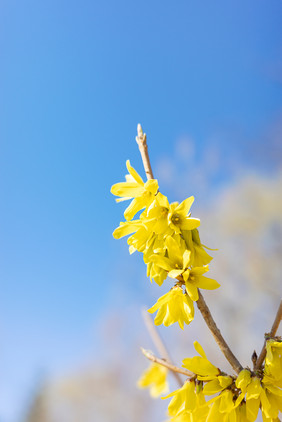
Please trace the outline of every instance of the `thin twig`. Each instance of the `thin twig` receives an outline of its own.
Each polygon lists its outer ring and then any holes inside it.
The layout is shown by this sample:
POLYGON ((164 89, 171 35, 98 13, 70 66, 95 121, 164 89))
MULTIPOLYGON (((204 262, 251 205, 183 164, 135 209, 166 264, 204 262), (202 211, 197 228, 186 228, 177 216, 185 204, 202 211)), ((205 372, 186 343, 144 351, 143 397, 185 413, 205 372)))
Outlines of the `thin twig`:
MULTIPOLYGON (((266 334, 270 337, 274 337, 278 329, 280 323, 282 319, 282 301, 281 299, 279 307, 277 311, 276 316, 271 329, 270 333, 268 333, 266 334)), ((257 370, 259 370, 262 365, 264 360, 266 356, 266 341, 265 339, 262 349, 258 358, 254 369, 257 370)))
POLYGON ((199 309, 208 327, 212 333, 216 341, 222 352, 236 373, 239 373, 243 369, 240 363, 235 356, 227 344, 222 335, 216 324, 206 303, 200 291, 198 291, 199 297, 198 301, 196 302, 199 309))
MULTIPOLYGON (((198 307, 205 321, 212 333, 216 341, 226 358, 229 362, 235 371, 238 373, 242 370, 242 366, 234 355, 224 339, 221 334, 220 331, 216 325, 211 313, 200 292, 199 293, 199 299, 197 302, 198 307)), ((146 136, 143 132, 142 128, 139 123, 137 127, 138 135, 136 138, 138 144, 142 159, 145 171, 148 179, 153 179, 153 174, 148 153, 148 149, 146 140, 146 136)))
MULTIPOLYGON (((163 358, 165 362, 173 367, 177 367, 172 363, 172 360, 166 347, 162 339, 155 326, 151 317, 147 311, 148 310, 143 310, 142 313, 145 324, 152 340, 158 352, 163 358)), ((178 384, 182 387, 183 383, 179 375, 174 370, 173 374, 178 384)))
MULTIPOLYGON (((182 374, 188 377, 193 377, 195 374, 183 368, 180 368, 163 359, 157 357, 149 351, 143 348, 141 348, 141 350, 145 357, 151 361, 159 364, 167 368, 176 374, 182 374)), ((183 384, 184 383, 181 383, 181 387, 183 384)))
POLYGON ((149 158, 148 151, 146 136, 145 132, 144 134, 140 124, 138 124, 137 128, 137 132, 138 134, 136 138, 136 141, 138 145, 142 159, 147 179, 154 179, 152 169, 149 158))

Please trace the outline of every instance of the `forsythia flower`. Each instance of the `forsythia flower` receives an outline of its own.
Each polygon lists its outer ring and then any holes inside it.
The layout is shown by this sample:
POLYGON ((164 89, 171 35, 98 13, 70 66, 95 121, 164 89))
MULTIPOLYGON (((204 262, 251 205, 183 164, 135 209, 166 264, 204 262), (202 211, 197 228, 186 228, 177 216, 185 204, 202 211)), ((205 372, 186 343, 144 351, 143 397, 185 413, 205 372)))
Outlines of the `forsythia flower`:
POLYGON ((168 370, 163 366, 156 363, 152 363, 148 369, 144 371, 144 372, 140 378, 137 383, 140 388, 150 388, 150 392, 151 396, 155 398, 168 391, 167 374, 168 370))
POLYGON ((180 204, 177 202, 171 204, 168 216, 169 223, 169 227, 173 229, 175 233, 179 233, 184 230, 192 230, 197 228, 200 224, 200 220, 196 218, 191 218, 190 215, 187 215, 194 201, 194 197, 192 196, 185 200, 180 204))
POLYGON ((206 289, 211 290, 218 288, 220 285, 216 280, 203 276, 209 269, 208 265, 202 267, 194 267, 186 273, 186 278, 185 283, 186 291, 193 301, 197 301, 199 297, 198 292, 198 288, 206 289))
POLYGON ((212 257, 206 252, 204 248, 205 248, 209 249, 205 246, 201 244, 200 238, 199 234, 198 229, 195 229, 191 231, 185 230, 183 230, 182 234, 188 249, 191 250, 191 264, 196 267, 198 267, 206 265, 212 260, 212 257))
POLYGON ((272 378, 273 382, 279 387, 282 388, 282 342, 272 339, 271 339, 266 342, 266 352, 267 350, 265 361, 265 368, 264 372, 265 374, 265 378, 268 379, 272 378))
POLYGON ((178 321, 180 327, 184 330, 184 323, 189 324, 193 320, 194 316, 194 310, 193 301, 189 298, 187 294, 184 294, 182 288, 178 286, 174 286, 169 292, 159 298, 156 304, 151 307, 147 312, 153 313, 158 310, 157 314, 154 321, 156 325, 164 324, 165 326, 169 326, 178 321))
POLYGON ((129 173, 126 177, 126 182, 118 183, 112 186, 111 193, 122 198, 116 201, 121 201, 134 198, 127 208, 124 213, 126 220, 131 220, 138 211, 145 207, 149 206, 152 202, 158 190, 158 181, 154 179, 148 180, 145 184, 141 177, 131 165, 129 160, 127 160, 126 165, 129 173))
POLYGON ((173 392, 164 398, 165 399, 173 397, 168 407, 168 414, 173 417, 170 421, 179 422, 184 422, 188 421, 195 422, 203 422, 206 420, 206 416, 208 412, 208 408, 206 404, 201 384, 196 384, 194 380, 189 380, 184 383, 183 387, 173 392))
POLYGON ((266 342, 266 352, 265 366, 262 379, 257 375, 253 374, 247 369, 243 369, 238 376, 235 382, 236 387, 242 391, 235 402, 238 406, 244 399, 246 403, 246 416, 248 421, 253 422, 256 420, 260 407, 262 411, 263 421, 272 422, 278 421, 278 415, 282 408, 282 399, 281 380, 282 376, 281 371, 282 358, 281 351, 281 342, 271 339, 266 342))
POLYGON ((183 364, 182 366, 200 376, 205 377, 205 379, 213 379, 216 377, 220 374, 220 370, 216 367, 208 360, 206 355, 201 345, 196 341, 194 343, 195 350, 201 355, 191 358, 187 358, 183 360, 183 364))
POLYGON ((184 280, 188 279, 189 275, 188 267, 190 259, 190 251, 186 250, 181 250, 179 246, 176 241, 170 235, 166 239, 165 244, 167 248, 168 252, 168 257, 161 256, 156 254, 151 256, 149 259, 154 263, 168 272, 168 276, 172 278, 176 278, 181 275, 184 280))

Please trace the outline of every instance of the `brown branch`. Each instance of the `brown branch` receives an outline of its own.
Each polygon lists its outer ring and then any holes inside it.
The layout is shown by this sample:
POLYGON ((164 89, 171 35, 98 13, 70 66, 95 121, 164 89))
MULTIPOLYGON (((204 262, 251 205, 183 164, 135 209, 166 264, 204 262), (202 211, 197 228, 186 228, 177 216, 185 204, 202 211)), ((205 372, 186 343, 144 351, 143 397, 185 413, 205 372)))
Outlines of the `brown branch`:
POLYGON ((137 132, 138 134, 136 138, 136 142, 137 142, 142 159, 147 179, 154 179, 149 157, 148 152, 148 148, 147 144, 146 135, 143 131, 140 123, 137 127, 137 132))
MULTIPOLYGON (((163 357, 165 362, 173 367, 175 367, 175 366, 172 362, 172 360, 166 347, 161 337, 154 324, 152 319, 147 310, 144 309, 142 312, 143 318, 148 331, 153 342, 159 354, 163 357)), ((182 387, 183 383, 180 377, 177 372, 174 371, 173 374, 178 384, 182 387)))
POLYGON ((215 322, 207 305, 200 291, 198 291, 199 297, 198 301, 196 302, 199 309, 207 325, 215 339, 222 352, 236 373, 238 373, 243 369, 240 363, 234 355, 221 334, 221 333, 215 322))
MULTIPOLYGON (((141 350, 145 357, 151 361, 155 363, 157 363, 167 368, 176 374, 182 374, 188 377, 193 377, 195 374, 183 368, 180 368, 163 359, 157 357, 149 351, 143 348, 141 348, 141 350)), ((181 383, 181 387, 183 384, 184 383, 181 383)))
MULTIPOLYGON (((281 299, 279 307, 277 311, 276 316, 271 329, 270 333, 267 333, 267 337, 274 337, 278 329, 280 323, 282 319, 282 301, 281 299)), ((264 360, 266 356, 266 340, 265 340, 261 351, 256 363, 254 370, 259 370, 262 365, 264 360)))
MULTIPOLYGON (((231 365, 238 374, 243 368, 237 359, 234 355, 224 339, 214 321, 210 311, 208 307, 205 302, 203 297, 199 290, 199 298, 197 302, 198 307, 205 321, 212 333, 217 343, 222 351, 224 355, 231 365)), ((153 174, 148 153, 148 149, 146 139, 146 134, 143 134, 142 126, 138 124, 137 128, 138 136, 135 138, 138 144, 142 159, 145 171, 148 179, 153 179, 153 174)))

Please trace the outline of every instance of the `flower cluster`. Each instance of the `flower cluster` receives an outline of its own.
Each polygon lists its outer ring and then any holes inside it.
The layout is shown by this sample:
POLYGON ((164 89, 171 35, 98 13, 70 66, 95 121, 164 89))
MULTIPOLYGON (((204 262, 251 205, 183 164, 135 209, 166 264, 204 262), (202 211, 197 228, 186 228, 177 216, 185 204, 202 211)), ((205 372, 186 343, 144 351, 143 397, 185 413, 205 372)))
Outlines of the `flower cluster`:
POLYGON ((201 356, 183 359, 183 367, 193 372, 195 376, 187 380, 181 388, 163 398, 172 398, 168 407, 168 412, 172 422, 182 422, 187 421, 196 422, 216 422, 220 421, 233 422, 255 422, 260 408, 264 422, 274 422, 279 421, 278 417, 279 411, 282 411, 282 340, 269 339, 267 343, 267 352, 264 369, 254 373, 249 369, 243 369, 237 377, 227 375, 209 361, 199 342, 194 342, 195 349, 201 356), (213 396, 210 400, 209 396, 213 396))
POLYGON ((136 251, 143 252, 144 261, 147 266, 147 275, 160 286, 168 276, 176 281, 168 293, 159 298, 158 302, 148 311, 152 313, 156 312, 155 324, 169 326, 177 321, 183 330, 184 324, 188 324, 194 319, 194 306, 193 302, 198 300, 198 288, 207 289, 216 289, 220 285, 214 280, 203 275, 209 270, 208 265, 212 258, 206 251, 206 247, 202 245, 197 228, 200 224, 200 220, 191 216, 190 209, 194 201, 192 195, 181 203, 175 202, 169 203, 167 197, 160 193, 157 180, 151 179, 144 183, 141 177, 131 165, 128 159, 126 163, 128 172, 125 182, 118 183, 112 186, 111 192, 118 197, 117 201, 132 200, 124 213, 125 221, 120 223, 119 227, 114 231, 113 236, 118 239, 129 234, 128 242, 130 254, 136 251), (134 218, 140 210, 139 218, 134 218))
MULTIPOLYGON (((113 236, 118 239, 128 235, 129 253, 140 251, 147 266, 147 275, 159 285, 163 284, 168 276, 175 281, 168 292, 159 298, 148 311, 155 314, 155 325, 169 326, 177 322, 182 329, 194 319, 194 302, 199 300, 199 309, 201 310, 198 288, 214 290, 220 286, 216 281, 205 276, 209 269, 208 264, 212 259, 201 242, 198 230, 201 220, 191 217, 190 209, 195 199, 191 196, 181 203, 175 202, 169 203, 167 197, 160 193, 157 180, 151 179, 145 182, 127 160, 126 166, 129 173, 125 181, 112 186, 111 192, 118 197, 117 201, 132 200, 124 213, 125 219, 114 232, 113 236)), ((165 397, 171 399, 168 408, 169 422, 255 422, 261 409, 263 422, 279 422, 278 416, 282 409, 282 338, 274 337, 275 332, 266 340, 266 356, 262 365, 263 353, 253 371, 247 367, 243 369, 239 363, 234 366, 239 376, 227 375, 209 361, 199 342, 193 342, 199 356, 183 359, 183 369, 172 367, 166 362, 162 365, 162 359, 156 360, 143 374, 138 382, 140 388, 149 388, 152 396, 157 397, 168 392, 167 374, 169 369, 189 376, 182 386, 165 397)))

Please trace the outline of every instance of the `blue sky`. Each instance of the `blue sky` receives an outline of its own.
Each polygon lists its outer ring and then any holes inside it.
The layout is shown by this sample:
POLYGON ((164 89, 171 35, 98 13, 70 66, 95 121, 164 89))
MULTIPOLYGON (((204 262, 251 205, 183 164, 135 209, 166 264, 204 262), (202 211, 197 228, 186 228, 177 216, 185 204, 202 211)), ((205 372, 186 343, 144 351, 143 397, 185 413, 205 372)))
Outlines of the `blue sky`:
MULTIPOLYGON (((126 284, 129 279, 128 273, 124 280, 120 263, 124 248, 112 240, 111 233, 122 217, 122 206, 117 207, 109 193, 110 185, 124 178, 126 158, 141 172, 142 167, 135 141, 136 125, 140 121, 148 135, 152 164, 156 164, 159 156, 172 154, 174 141, 183 135, 196 138, 199 151, 204 151, 211 137, 216 134, 219 147, 228 154, 235 154, 241 162, 271 170, 272 162, 258 162, 254 158, 265 139, 262 135, 281 118, 282 103, 281 96, 281 19, 282 5, 280 0, 196 1, 102 1, 28 1, 1 0, 0 5, 0 46, 1 56, 0 79, 0 134, 1 244, 0 248, 1 270, 0 321, 1 341, 0 368, 0 422, 13 422, 17 420, 39 371, 54 373, 80 360, 87 350, 101 354, 94 332, 109 308, 119 306, 115 299, 118 281, 126 292, 120 303, 129 299, 142 302, 147 296, 141 288, 126 284)), ((222 171, 221 180, 228 176, 222 171)))

